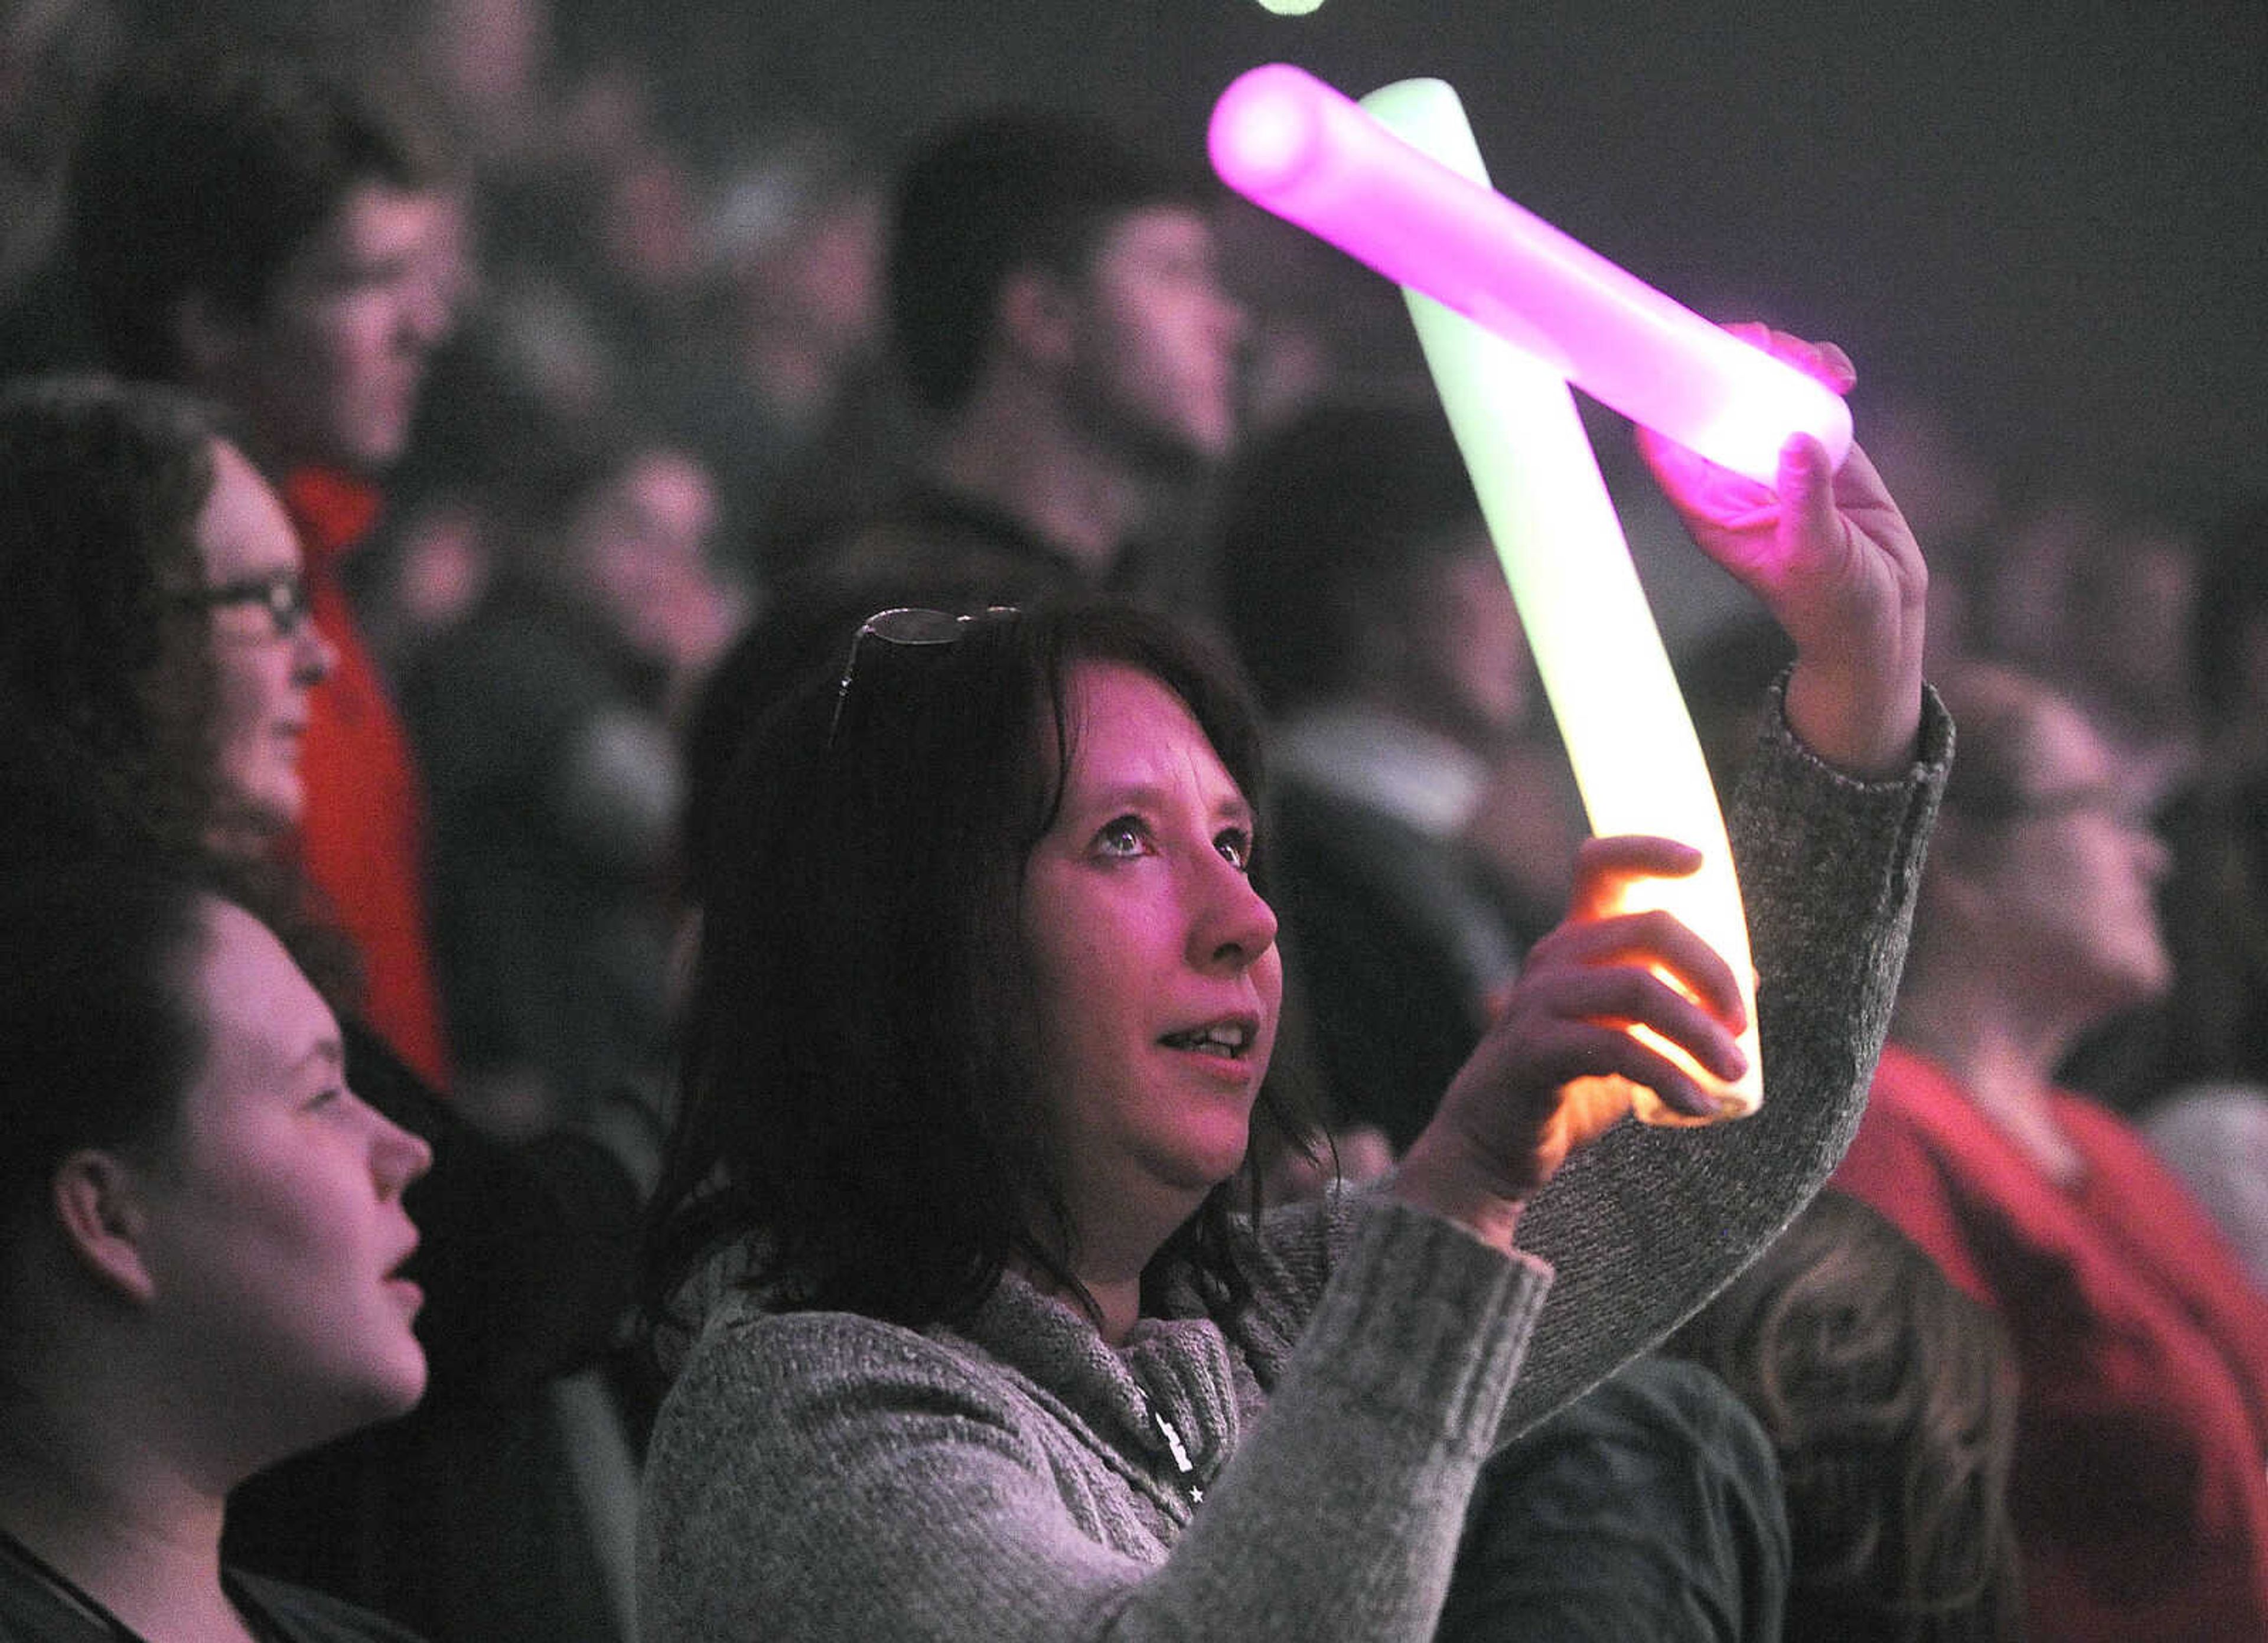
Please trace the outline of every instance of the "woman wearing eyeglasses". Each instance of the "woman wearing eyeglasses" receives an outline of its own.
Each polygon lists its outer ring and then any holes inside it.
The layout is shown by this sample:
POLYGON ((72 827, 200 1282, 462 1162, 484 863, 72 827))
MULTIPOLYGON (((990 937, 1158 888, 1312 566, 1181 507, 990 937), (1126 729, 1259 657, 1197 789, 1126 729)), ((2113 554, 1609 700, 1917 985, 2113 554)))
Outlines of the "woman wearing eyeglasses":
POLYGON ((306 620, 297 537, 269 484, 189 401, 159 389, 122 390, 88 378, 15 387, 0 405, 0 445, 11 481, 0 505, 0 552, 9 568, 7 682, 18 708, 72 728, 166 829, 228 856, 257 856, 297 822, 306 803, 298 763, 310 694, 331 669, 333 652, 306 620))
MULTIPOLYGON (((18 381, 0 396, 0 807, 11 813, 0 867, 83 854, 90 817, 111 850, 222 866, 336 993, 350 996, 350 969, 289 866, 287 837, 305 807, 298 761, 309 698, 331 664, 328 646, 306 619, 296 537, 267 483, 195 403, 168 389, 91 377, 18 381), (63 763, 99 799, 46 829, 27 825, 28 809, 63 763)), ((543 1388, 604 1348, 626 1293, 637 1194, 622 1163, 589 1136, 561 1130, 511 1148, 470 1128, 347 1010, 342 1022, 353 1087, 434 1147, 436 1166, 409 1197, 429 1234, 413 1273, 427 1292, 418 1329, 431 1359, 433 1394, 416 1417, 301 1458, 240 1491, 231 1521, 232 1554, 245 1564, 351 1597, 436 1633, 508 1637, 512 1615, 539 1616, 585 1554, 559 1529, 572 1510, 559 1466, 529 1477, 526 1453, 550 1454, 543 1388), (467 1522, 493 1535, 527 1574, 503 1580, 461 1542, 467 1522)))
POLYGON ((2172 976, 2153 894, 2169 860, 2103 739, 2074 704, 2033 678, 1974 664, 1948 675, 1945 698, 1962 718, 1962 749, 1916 910, 1911 963, 1867 1115, 1837 1182, 1894 1220, 1969 1293, 1995 1308, 2015 1350, 2022 1395, 2010 1498, 2034 1641, 2268 1636, 2268 1301, 2203 1210, 2125 1120, 2053 1082, 2071 1044, 2110 1017, 2162 995, 2172 976))
MULTIPOLYGON (((1572 1131, 1560 1092, 1577 1075, 1620 1071, 1690 1114, 1708 1104, 1689 1079, 1619 1027, 1641 1022, 1721 1073, 1736 1066, 1734 981, 1724 962, 1666 917, 1603 915, 1604 892, 1624 875, 1690 872, 1693 854, 1667 840, 1601 840, 1584 847, 1568 922, 1537 945, 1506 1008, 1389 1183, 1249 1218, 1253 1131, 1294 1123, 1265 1080, 1281 1003, 1254 720, 1226 670, 1165 621, 1115 609, 876 615, 751 733, 713 836, 680 1122, 661 1190, 650 1300, 682 1367, 651 1445, 641 1535, 641 1617, 649 1639, 1427 1638, 1440 1619, 1482 1457, 1668 1332, 1777 1231, 1826 1174, 1852 1125, 1901 954, 1906 901, 1950 739, 1918 676, 1924 573, 1909 533, 1862 453, 1834 477, 1808 442, 1787 453, 1777 496, 1655 446, 1656 469, 1705 546, 1765 597, 1800 655, 1734 816, 1758 954, 1770 1094, 1757 1117, 1710 1129, 1572 1131)), ((1779 350, 1847 387, 1840 355, 1779 338, 1779 350)))

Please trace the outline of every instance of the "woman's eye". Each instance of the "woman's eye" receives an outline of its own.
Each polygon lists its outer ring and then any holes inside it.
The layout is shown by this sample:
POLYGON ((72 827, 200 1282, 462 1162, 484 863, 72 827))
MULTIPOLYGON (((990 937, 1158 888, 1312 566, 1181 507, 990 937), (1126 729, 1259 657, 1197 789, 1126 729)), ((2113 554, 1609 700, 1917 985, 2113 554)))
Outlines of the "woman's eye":
POLYGON ((345 1092, 341 1087, 332 1087, 318 1091, 306 1103, 306 1109, 312 1111, 319 1111, 335 1105, 344 1097, 345 1092))
POLYGON ((1146 844, 1145 830, 1138 819, 1130 815, 1117 818, 1105 824, 1097 834, 1097 848, 1101 854, 1113 857, 1132 857, 1143 853, 1146 844))
POLYGON ((1216 847, 1224 858, 1241 872, 1250 873, 1253 851, 1253 839, 1251 834, 1241 829, 1233 829, 1221 833, 1215 841, 1216 847))

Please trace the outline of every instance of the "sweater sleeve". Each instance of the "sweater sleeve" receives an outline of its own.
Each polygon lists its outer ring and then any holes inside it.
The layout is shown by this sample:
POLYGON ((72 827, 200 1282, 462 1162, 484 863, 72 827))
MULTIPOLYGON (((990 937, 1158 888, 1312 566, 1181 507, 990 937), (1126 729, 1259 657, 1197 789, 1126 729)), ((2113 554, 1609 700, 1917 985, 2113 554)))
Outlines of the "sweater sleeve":
POLYGON ((1756 753, 1727 817, 1758 968, 1757 991, 1765 1101, 1751 1118, 1695 1129, 1623 1124, 1574 1156, 1523 1215, 1518 1242, 1549 1263, 1557 1276, 1506 1416, 1506 1437, 1525 1429, 1663 1337, 1746 1267, 1825 1182, 1856 1130, 1904 962, 1917 881, 1952 753, 1953 726, 1933 691, 1926 695, 1918 759, 1901 778, 1852 780, 1817 760, 1788 730, 1777 691, 1756 753))
POLYGON ((640 1536, 641 1607, 649 1643, 866 1637, 1045 1643, 1079 1639, 1367 1639, 1429 1636, 1445 1594, 1468 1502, 1550 1278, 1532 1259, 1506 1259, 1448 1225, 1395 1204, 1368 1205, 1268 1404, 1170 1549, 1121 1547, 1079 1520, 1085 1496, 1125 1489, 1121 1458, 1040 1389, 953 1345, 842 1315, 787 1315, 710 1332, 673 1396, 654 1437, 640 1536))

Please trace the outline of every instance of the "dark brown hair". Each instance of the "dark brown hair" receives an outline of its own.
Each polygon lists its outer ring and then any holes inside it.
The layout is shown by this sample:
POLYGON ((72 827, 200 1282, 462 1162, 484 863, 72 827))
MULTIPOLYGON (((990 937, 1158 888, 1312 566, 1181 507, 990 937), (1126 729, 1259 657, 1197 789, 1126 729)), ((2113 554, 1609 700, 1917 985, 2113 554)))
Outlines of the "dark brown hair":
POLYGON ((74 740, 125 803, 173 843, 202 837, 212 797, 211 669, 202 627, 177 599, 204 582, 195 527, 214 483, 214 422, 200 405, 170 389, 86 376, 22 380, 0 392, 0 708, 74 740))
MULTIPOLYGON (((649 1318, 668 1326, 674 1299, 704 1259, 726 1245, 748 1250, 768 1293, 785 1303, 856 1311, 915 1327, 965 1319, 1017 1259, 1078 1288, 1066 1265, 1071 1230, 1041 1135, 1028 976, 1017 910, 1025 863, 1058 808, 1075 726, 1068 709, 1071 673, 1082 662, 1123 661, 1156 677, 1186 703, 1233 778, 1256 799, 1261 775, 1257 726, 1233 670, 1220 654, 1164 617, 1118 605, 1084 605, 982 616, 946 646, 859 643, 850 689, 839 688, 849 630, 799 688, 759 718, 711 808, 703 888, 706 909, 684 1049, 681 1101, 656 1199, 645 1293, 649 1318)), ((1152 1277, 1176 1260, 1241 1294, 1230 1222, 1236 1194, 1220 1190, 1169 1245, 1152 1277)), ((1305 1129, 1264 1089, 1256 1128, 1305 1129)), ((1250 1163, 1241 1178, 1247 1207, 1256 1203, 1257 1171, 1250 1163)))
POLYGON ((126 375, 164 379, 179 375, 174 328, 182 298, 201 292, 238 318, 258 317, 285 265, 335 217, 354 188, 372 183, 417 193, 445 186, 451 173, 429 126, 407 112, 405 85, 375 86, 298 49, 205 41, 146 53, 115 74, 97 99, 82 131, 70 184, 71 246, 92 326, 108 364, 126 375))

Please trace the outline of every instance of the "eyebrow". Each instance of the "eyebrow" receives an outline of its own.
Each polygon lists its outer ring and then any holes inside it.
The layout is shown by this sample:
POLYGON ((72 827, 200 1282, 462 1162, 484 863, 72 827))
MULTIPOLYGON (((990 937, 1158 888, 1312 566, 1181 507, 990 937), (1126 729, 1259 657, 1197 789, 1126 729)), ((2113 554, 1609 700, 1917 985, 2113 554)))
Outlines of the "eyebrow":
MULTIPOLYGON (((1167 790, 1160 784, 1138 782, 1102 788, 1094 793, 1091 801, 1094 809, 1114 811, 1127 808, 1155 809, 1165 807, 1167 790)), ((1256 811, 1240 790, 1232 787, 1230 794, 1211 809, 1216 819, 1232 820, 1250 827, 1256 820, 1256 811)))
POLYGON ((335 1037, 325 1037, 316 1042, 295 1065, 301 1069, 312 1064, 321 1063, 329 1067, 343 1070, 345 1060, 342 1042, 335 1037))

